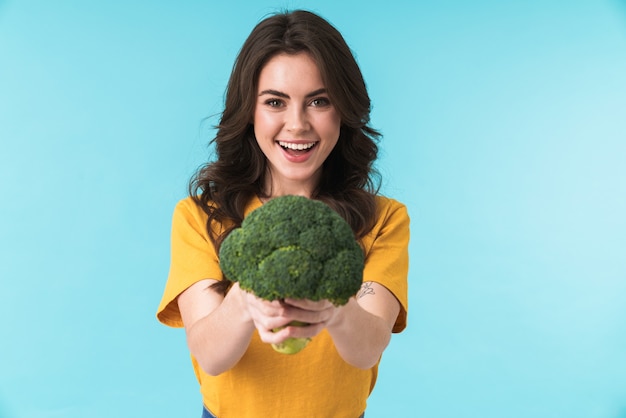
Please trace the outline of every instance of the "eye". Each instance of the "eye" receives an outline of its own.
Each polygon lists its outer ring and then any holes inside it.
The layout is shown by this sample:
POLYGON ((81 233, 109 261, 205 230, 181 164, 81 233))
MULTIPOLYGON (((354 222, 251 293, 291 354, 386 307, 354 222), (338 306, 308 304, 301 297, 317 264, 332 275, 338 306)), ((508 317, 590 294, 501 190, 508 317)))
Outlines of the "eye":
POLYGON ((324 97, 318 97, 320 98, 316 98, 311 101, 311 105, 314 107, 325 107, 330 105, 330 100, 324 97))
POLYGON ((277 99, 269 99, 265 101, 265 104, 270 107, 280 107, 284 104, 283 103, 281 100, 277 99))

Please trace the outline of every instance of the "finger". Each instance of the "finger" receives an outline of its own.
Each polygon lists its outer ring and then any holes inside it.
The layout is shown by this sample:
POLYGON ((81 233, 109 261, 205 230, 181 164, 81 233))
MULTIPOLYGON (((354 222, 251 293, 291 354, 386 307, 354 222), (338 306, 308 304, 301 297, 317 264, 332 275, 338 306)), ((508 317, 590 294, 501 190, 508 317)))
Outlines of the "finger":
POLYGON ((262 330, 270 330, 278 328, 283 327, 293 320, 287 316, 279 315, 267 315, 266 313, 259 311, 255 309, 251 309, 251 315, 252 319, 257 329, 262 330))
POLYGON ((278 301, 267 301, 259 298, 249 293, 247 297, 248 306, 254 310, 264 315, 269 316, 276 317, 283 316, 285 311, 285 305, 278 301))

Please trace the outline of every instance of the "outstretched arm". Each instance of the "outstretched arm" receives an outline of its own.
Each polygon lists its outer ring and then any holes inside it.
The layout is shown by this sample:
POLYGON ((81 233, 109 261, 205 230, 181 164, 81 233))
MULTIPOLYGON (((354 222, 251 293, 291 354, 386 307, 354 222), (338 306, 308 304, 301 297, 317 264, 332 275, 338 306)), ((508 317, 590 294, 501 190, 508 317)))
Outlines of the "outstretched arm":
POLYGON ((254 328, 254 324, 245 306, 244 293, 235 282, 225 297, 209 287, 217 280, 202 280, 187 288, 178 298, 178 305, 185 328, 187 337, 187 343, 190 351, 204 371, 211 375, 217 375, 233 367, 244 354, 249 344, 254 328))
POLYGON ((393 294, 378 282, 365 282, 356 296, 350 299, 346 305, 337 307, 332 306, 329 301, 315 302, 300 300, 286 300, 289 304, 312 310, 320 309, 320 313, 324 312, 326 317, 325 324, 341 357, 348 363, 356 367, 364 369, 370 368, 376 364, 390 340, 393 326, 400 310, 400 304, 393 294))
POLYGON ((346 305, 336 309, 332 318, 328 321, 327 326, 329 332, 339 353, 346 362, 356 367, 366 369, 374 366, 377 362, 390 341, 392 330, 400 309, 400 304, 393 294, 386 288, 377 282, 365 282, 356 296, 350 299, 346 305))
POLYGON ((217 280, 202 280, 191 286, 178 297, 178 303, 187 336, 187 343, 191 353, 205 372, 211 375, 218 375, 234 366, 246 352, 255 328, 259 330, 260 338, 266 343, 279 343, 290 337, 314 337, 324 328, 332 310, 329 302, 312 302, 314 309, 296 306, 279 301, 268 301, 260 299, 252 294, 242 290, 235 282, 225 297, 209 287, 217 280), (304 327, 289 326, 278 332, 273 332, 274 329, 283 327, 292 321, 301 321, 311 325, 304 327))

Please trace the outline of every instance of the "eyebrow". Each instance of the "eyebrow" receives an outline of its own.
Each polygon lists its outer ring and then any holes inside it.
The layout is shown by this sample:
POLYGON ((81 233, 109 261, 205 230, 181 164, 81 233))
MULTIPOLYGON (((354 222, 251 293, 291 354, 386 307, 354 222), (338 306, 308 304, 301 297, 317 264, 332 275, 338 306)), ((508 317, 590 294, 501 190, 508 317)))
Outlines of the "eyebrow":
MULTIPOLYGON (((267 95, 271 95, 289 99, 290 97, 289 95, 283 92, 276 90, 271 89, 267 89, 259 93, 259 96, 267 95)), ((322 88, 309 93, 304 97, 308 98, 322 94, 327 93, 327 92, 326 88, 322 88)))

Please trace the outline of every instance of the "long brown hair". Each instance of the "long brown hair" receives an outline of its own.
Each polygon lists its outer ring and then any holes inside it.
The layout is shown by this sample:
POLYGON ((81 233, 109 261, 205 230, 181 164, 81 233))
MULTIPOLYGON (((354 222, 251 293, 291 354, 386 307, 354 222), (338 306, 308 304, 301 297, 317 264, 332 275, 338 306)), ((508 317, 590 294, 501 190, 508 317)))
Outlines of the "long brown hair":
POLYGON ((265 64, 274 56, 281 53, 293 54, 308 52, 318 66, 331 101, 340 115, 341 125, 339 140, 324 164, 320 182, 312 197, 324 201, 341 215, 351 226, 357 238, 361 238, 371 230, 376 218, 375 196, 379 189, 378 174, 372 165, 378 154, 377 142, 380 134, 369 125, 371 104, 360 69, 342 35, 328 22, 314 13, 299 10, 273 15, 260 22, 253 30, 243 45, 235 62, 225 95, 225 104, 215 137, 211 142, 215 147, 216 160, 204 164, 193 176, 189 185, 189 193, 208 216, 207 231, 217 250, 224 237, 243 220, 245 207, 254 195, 262 196, 267 167, 266 159, 256 141, 252 123, 260 73, 265 64))

